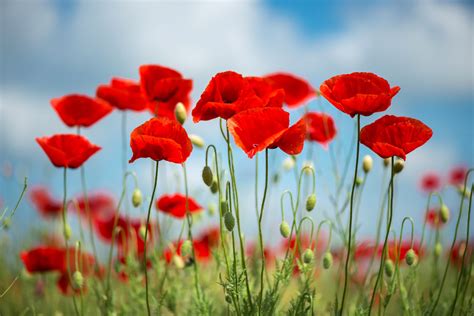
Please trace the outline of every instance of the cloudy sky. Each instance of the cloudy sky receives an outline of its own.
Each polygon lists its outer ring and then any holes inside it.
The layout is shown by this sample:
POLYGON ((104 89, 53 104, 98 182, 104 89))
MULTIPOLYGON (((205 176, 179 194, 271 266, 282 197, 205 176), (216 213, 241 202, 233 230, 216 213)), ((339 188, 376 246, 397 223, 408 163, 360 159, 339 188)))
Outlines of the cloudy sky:
MULTIPOLYGON (((193 101, 197 99, 211 77, 218 72, 231 69, 246 75, 261 75, 277 71, 289 71, 307 79, 316 87, 333 75, 356 71, 376 72, 401 89, 387 113, 415 117, 423 121, 433 129, 434 135, 426 146, 409 155, 406 169, 398 181, 396 225, 406 215, 413 216, 420 226, 425 197, 417 188, 420 175, 429 171, 438 171, 444 178, 455 165, 474 166, 473 48, 474 44, 473 7, 467 3, 420 1, 415 4, 393 4, 377 1, 364 1, 364 5, 338 1, 315 4, 310 1, 48 1, 6 1, 0 3, 1 62, 0 95, 0 162, 3 168, 13 165, 13 177, 0 177, 0 197, 5 205, 12 205, 19 190, 22 177, 27 174, 31 185, 46 184, 58 198, 61 193, 61 172, 53 168, 35 141, 35 137, 67 131, 49 105, 51 98, 74 92, 93 94, 97 85, 106 82, 114 75, 138 79, 137 69, 142 64, 155 63, 175 68, 194 81, 193 101)), ((120 113, 114 113, 84 133, 94 142, 104 149, 87 163, 88 187, 118 194, 120 190, 120 113)), ((237 158, 244 217, 248 235, 255 233, 253 198, 253 190, 254 164, 239 151, 237 158)), ((319 222, 326 214, 333 216, 327 196, 333 190, 328 152, 314 144, 318 182, 319 210, 313 215, 319 222)), ((361 235, 371 234, 380 194, 382 167, 377 159, 376 166, 368 181, 361 210, 361 235)), ((343 163, 351 141, 353 122, 348 116, 339 113, 324 100, 310 102, 310 109, 322 109, 334 116, 340 134, 333 146, 342 153, 338 158, 343 163)), ((285 175, 281 183, 272 190, 272 199, 267 210, 267 235, 277 230, 279 219, 278 195, 286 188, 294 188, 294 178, 285 175)), ((203 205, 207 205, 210 195, 204 192, 199 175, 204 161, 204 152, 196 150, 189 162, 191 189, 203 205)), ((203 136, 207 142, 223 148, 216 124, 186 122, 187 131, 203 136)), ((175 191, 182 183, 172 175, 181 169, 170 166, 160 180, 159 193, 175 191)), ((129 168, 139 173, 141 186, 146 195, 150 192, 150 164, 146 161, 140 161, 129 168)), ((25 200, 15 222, 16 227, 27 227, 24 219, 37 219, 36 215, 25 200)), ((80 186, 78 172, 71 172, 69 194, 79 194, 80 186)), ((146 114, 128 115, 129 130, 149 118, 146 114)), ((275 152, 273 170, 278 169, 285 156, 275 152)), ((453 209, 458 205, 454 194, 447 192, 447 199, 453 209)), ((364 126, 382 115, 361 119, 364 126)), ((292 120, 296 120, 302 111, 291 112, 292 120)), ((362 147, 362 155, 370 152, 362 147)))

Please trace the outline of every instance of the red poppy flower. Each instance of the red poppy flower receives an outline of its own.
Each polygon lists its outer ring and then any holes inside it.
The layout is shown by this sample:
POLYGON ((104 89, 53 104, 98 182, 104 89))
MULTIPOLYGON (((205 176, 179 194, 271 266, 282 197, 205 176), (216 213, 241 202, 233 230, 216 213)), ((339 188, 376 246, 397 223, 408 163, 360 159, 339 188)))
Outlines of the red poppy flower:
MULTIPOLYGON (((261 98, 257 96, 254 90, 250 84, 252 80, 247 80, 237 73, 230 71, 217 73, 211 80, 200 98, 192 112, 194 122, 210 120, 219 117, 224 119, 228 119, 239 112, 251 108, 264 106, 261 98)), ((266 91, 263 97, 270 98, 271 92, 266 91)), ((255 89, 258 90, 260 89, 254 85, 255 89)))
POLYGON ((280 88, 276 88, 271 84, 269 80, 261 77, 245 77, 244 79, 248 82, 250 86, 253 90, 257 97, 261 99, 261 106, 276 107, 282 107, 283 103, 285 99, 285 90, 280 88))
POLYGON ((42 148, 54 166, 74 169, 79 167, 94 154, 102 148, 91 143, 83 136, 72 134, 57 134, 50 137, 46 137, 36 138, 36 140, 42 148))
MULTIPOLYGON (((181 194, 177 193, 172 195, 162 195, 156 202, 156 208, 174 217, 179 218, 184 218, 186 215, 186 197, 181 194)), ((190 213, 195 213, 203 210, 203 208, 195 201, 192 198, 188 197, 188 209, 190 213)))
POLYGON ((355 249, 354 254, 354 260, 357 261, 371 258, 374 254, 376 250, 377 246, 376 245, 373 241, 367 240, 366 241, 362 241, 358 243, 355 249))
POLYGON ((425 221, 430 227, 435 228, 439 228, 443 226, 444 226, 444 224, 441 220, 440 216, 440 212, 439 209, 431 209, 426 213, 425 217, 425 221))
POLYGON ((449 178, 449 183, 456 186, 459 185, 464 185, 465 177, 468 171, 469 170, 465 167, 463 166, 459 166, 454 168, 450 171, 449 178))
POLYGON ((120 110, 144 111, 147 107, 147 102, 142 93, 140 84, 131 80, 119 78, 113 78, 109 85, 100 85, 96 92, 97 97, 102 99, 106 101, 111 105, 120 110))
POLYGON ((395 156, 405 159, 407 154, 426 143, 431 137, 433 133, 431 129, 420 121, 412 118, 404 117, 399 117, 390 115, 386 115, 370 124, 362 128, 360 135, 360 142, 368 147, 383 158, 387 158, 395 156))
POLYGON ((198 237, 198 240, 207 244, 211 248, 218 246, 220 238, 220 231, 219 227, 211 227, 202 232, 198 237))
POLYGON ((300 153, 303 149, 306 132, 306 128, 304 120, 302 119, 289 128, 289 114, 280 108, 274 107, 265 107, 246 110, 235 115, 227 121, 228 129, 234 137, 236 144, 251 158, 258 152, 268 148, 272 149, 278 147, 289 155, 295 155, 300 153))
POLYGON ((303 79, 288 73, 276 73, 265 76, 264 78, 268 80, 274 89, 283 89, 285 94, 284 102, 291 108, 296 107, 308 102, 312 98, 316 97, 316 91, 308 82, 303 79))
POLYGON ((336 129, 335 124, 333 118, 329 115, 324 113, 314 112, 310 112, 305 114, 304 118, 306 123, 307 137, 310 141, 314 141, 320 143, 323 147, 327 148, 328 144, 333 140, 336 135, 336 129))
POLYGON ((164 160, 176 163, 184 163, 189 156, 192 150, 192 144, 185 130, 177 121, 166 118, 152 118, 132 131, 130 143, 132 149, 133 155, 129 162, 132 162, 140 158, 150 158, 156 161, 164 160))
MULTIPOLYGON (((98 192, 87 195, 87 199, 88 205, 91 216, 97 216, 102 215, 105 213, 109 214, 113 212, 116 205, 115 201, 113 197, 105 193, 101 192, 98 192)), ((76 198, 77 203, 72 203, 73 210, 77 212, 82 216, 87 216, 86 201, 83 195, 76 198)))
MULTIPOLYGON (((40 246, 21 253, 20 257, 24 264, 27 271, 31 273, 40 272, 56 271, 63 272, 67 272, 66 258, 67 254, 65 248, 61 248, 40 246)), ((76 267, 76 250, 73 248, 69 248, 69 265, 72 271, 74 271, 81 267, 81 273, 85 275, 89 274, 92 270, 92 265, 94 264, 94 260, 93 256, 87 253, 81 253, 77 261, 80 267, 76 267)))
MULTIPOLYGON (((399 261, 403 261, 408 251, 408 250, 412 249, 410 240, 403 240, 401 244, 399 246, 398 243, 399 242, 389 241, 387 245, 387 249, 388 257, 393 260, 396 260, 399 251, 400 255, 399 261)), ((420 249, 420 244, 418 241, 414 241, 413 246, 414 253, 418 255, 416 256, 420 256, 424 253, 422 249, 420 249)), ((382 254, 383 248, 383 244, 380 244, 378 250, 378 256, 380 257, 382 254)))
POLYGON ((60 200, 56 200, 52 197, 50 193, 46 187, 33 187, 30 191, 30 197, 31 201, 37 210, 42 216, 47 218, 52 217, 60 217, 62 210, 62 203, 60 200))
POLYGON ((437 191, 440 189, 441 185, 441 180, 439 176, 435 173, 427 173, 422 176, 420 183, 420 188, 427 193, 437 191))
POLYGON ((177 103, 182 102, 186 109, 189 110, 190 104, 190 94, 192 87, 192 80, 183 78, 181 74, 173 69, 157 65, 142 65, 139 70, 140 74, 140 82, 143 94, 148 102, 148 108, 155 116, 162 117, 166 117, 171 119, 175 119, 174 111, 177 103))
POLYGON ((460 268, 462 265, 462 260, 465 252, 468 251, 465 255, 466 261, 469 260, 470 256, 472 256, 474 249, 473 243, 474 241, 470 240, 469 243, 469 248, 467 248, 466 241, 467 240, 461 240, 457 242, 456 242, 451 253, 450 254, 450 258, 451 262, 457 267, 460 268))
POLYGON ((343 112, 352 116, 358 114, 367 116, 377 112, 384 111, 390 106, 392 98, 399 92, 400 88, 397 86, 391 88, 388 82, 384 79, 372 73, 355 72, 355 73, 339 75, 326 80, 320 87, 320 92, 330 103, 343 112))
POLYGON ((51 105, 66 125, 70 127, 80 126, 85 127, 89 127, 110 113, 113 109, 108 103, 102 100, 89 97, 84 95, 76 94, 71 94, 59 98, 55 98, 50 101, 51 105))

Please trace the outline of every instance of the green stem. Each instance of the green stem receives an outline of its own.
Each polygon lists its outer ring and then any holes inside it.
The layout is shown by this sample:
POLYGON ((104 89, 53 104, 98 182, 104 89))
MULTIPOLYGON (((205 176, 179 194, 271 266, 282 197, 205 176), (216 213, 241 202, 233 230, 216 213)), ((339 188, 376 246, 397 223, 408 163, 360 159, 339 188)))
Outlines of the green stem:
POLYGON ((388 237, 390 232, 392 222, 393 214, 393 206, 394 188, 393 184, 394 180, 394 157, 391 157, 391 171, 390 186, 389 184, 390 190, 390 204, 388 208, 387 226, 381 258, 378 272, 376 281, 374 287, 369 308, 368 312, 370 316, 375 299, 379 282, 382 274, 386 253, 388 237))
POLYGON ((354 175, 351 193, 350 206, 349 220, 348 243, 347 245, 348 249, 345 264, 344 285, 341 303, 341 307, 338 315, 343 315, 345 301, 347 289, 349 271, 350 259, 351 255, 352 235, 353 208, 354 200, 354 195, 356 184, 358 168, 359 161, 360 141, 360 115, 357 115, 357 136, 356 157, 356 161, 354 171, 354 175))
POLYGON ((265 260, 265 253, 263 240, 262 229, 262 223, 264 211, 265 202, 267 193, 268 181, 268 148, 265 151, 265 181, 263 197, 262 201, 258 220, 259 240, 261 252, 261 256, 262 262, 261 261, 260 282, 259 308, 259 314, 261 314, 261 311, 263 299, 264 282, 265 260))

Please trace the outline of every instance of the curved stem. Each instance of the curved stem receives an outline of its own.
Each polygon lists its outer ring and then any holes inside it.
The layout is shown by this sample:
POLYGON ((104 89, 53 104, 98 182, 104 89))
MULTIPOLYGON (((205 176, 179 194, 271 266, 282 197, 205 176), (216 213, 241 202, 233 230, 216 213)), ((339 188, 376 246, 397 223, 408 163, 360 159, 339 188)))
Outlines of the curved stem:
POLYGON ((354 175, 351 193, 350 204, 349 222, 348 241, 347 247, 348 247, 347 255, 345 263, 344 287, 342 296, 341 307, 338 315, 343 315, 345 301, 347 289, 349 269, 351 252, 352 238, 352 228, 353 214, 354 194, 356 185, 358 166, 359 162, 360 140, 360 115, 357 115, 357 134, 356 157, 356 161, 354 171, 354 175))
MULTIPOLYGON (((259 308, 259 314, 261 314, 261 311, 263 299, 264 282, 265 260, 265 253, 263 241, 262 228, 262 223, 264 211, 265 202, 267 193, 268 181, 268 148, 265 151, 265 182, 263 196, 261 204, 260 211, 258 219, 259 243, 260 243, 261 255, 262 263, 261 261, 260 282, 259 308)), ((256 200, 257 198, 257 192, 256 194, 256 200)), ((259 177, 256 175, 257 179, 259 177)))

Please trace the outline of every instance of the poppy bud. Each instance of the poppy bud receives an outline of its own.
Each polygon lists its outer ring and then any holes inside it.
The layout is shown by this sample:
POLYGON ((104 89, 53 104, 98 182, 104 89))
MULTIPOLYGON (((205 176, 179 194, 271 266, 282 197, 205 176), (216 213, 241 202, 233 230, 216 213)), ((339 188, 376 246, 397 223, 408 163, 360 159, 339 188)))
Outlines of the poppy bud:
POLYGON ((226 227, 228 231, 232 231, 235 225, 235 220, 231 212, 227 212, 226 214, 225 212, 224 219, 225 227, 226 227))
POLYGON ((359 177, 356 178, 356 183, 355 183, 358 188, 363 182, 363 179, 359 177))
POLYGON ((213 203, 209 203, 208 208, 208 212, 210 216, 213 216, 215 214, 216 210, 216 205, 213 203))
POLYGON ((8 230, 10 228, 11 224, 11 219, 10 217, 6 217, 3 221, 3 226, 5 230, 8 230))
POLYGON ((72 231, 70 226, 68 225, 70 224, 65 224, 63 232, 65 240, 69 240, 72 234, 72 231))
POLYGON ((181 253, 183 257, 189 256, 192 252, 192 244, 190 240, 185 240, 182 244, 181 249, 181 253))
POLYGON ((383 163, 384 167, 388 167, 390 165, 391 159, 389 158, 385 158, 384 160, 383 158, 383 163))
POLYGON ((390 278, 393 276, 394 270, 394 264, 392 260, 391 259, 387 259, 384 264, 384 270, 387 277, 390 278))
POLYGON ((284 160, 282 165, 284 170, 287 171, 288 171, 294 168, 295 166, 295 159, 292 155, 284 160))
POLYGON ((142 240, 145 241, 146 230, 146 226, 145 225, 141 225, 139 228, 139 235, 142 240))
POLYGON ((306 210, 309 212, 313 210, 315 206, 316 202, 316 195, 314 194, 310 194, 312 195, 309 195, 306 201, 306 210))
POLYGON ((185 268, 184 267, 185 265, 183 260, 181 256, 175 254, 173 257, 173 262, 175 266, 179 269, 185 268))
POLYGON ((226 293, 225 295, 225 299, 228 304, 231 304, 232 303, 232 299, 230 295, 226 293))
POLYGON ((282 221, 280 225, 280 232, 281 234, 284 238, 288 238, 290 234, 290 229, 289 225, 286 221, 282 221))
POLYGON ((194 134, 190 134, 189 137, 190 140, 193 145, 199 148, 204 148, 205 144, 205 143, 202 137, 199 136, 194 134))
POLYGON ((226 200, 222 200, 220 203, 221 210, 221 214, 225 215, 227 213, 228 209, 228 204, 226 200))
POLYGON ((328 269, 332 266, 333 262, 333 257, 331 253, 330 252, 326 252, 323 257, 323 268, 327 270, 328 269))
POLYGON ((76 270, 73 274, 72 276, 73 286, 76 289, 80 289, 82 288, 84 284, 84 280, 83 276, 81 272, 76 270))
POLYGON ((312 250, 308 248, 308 249, 305 250, 302 257, 303 261, 305 264, 309 264, 313 261, 314 257, 314 254, 312 250))
POLYGON ((404 160, 400 159, 397 159, 394 164, 393 169, 394 173, 397 174, 401 172, 404 168, 404 164, 405 164, 404 160))
POLYGON ((366 173, 370 172, 370 171, 372 168, 373 164, 373 160, 371 156, 369 155, 365 155, 363 158, 362 164, 363 170, 366 173))
POLYGON ((440 218, 443 223, 447 223, 450 217, 450 211, 446 204, 442 204, 440 210, 440 218))
POLYGON ((209 187, 212 185, 213 181, 213 176, 212 171, 210 167, 206 165, 203 169, 202 172, 202 178, 204 183, 209 187))
POLYGON ((405 259, 407 265, 412 266, 415 262, 417 258, 417 256, 414 250, 413 249, 409 249, 406 254, 405 259))
POLYGON ((469 198, 470 196, 470 192, 467 187, 466 187, 463 185, 459 185, 458 187, 458 191, 461 196, 464 195, 465 198, 469 198))
POLYGON ((218 186, 217 179, 213 179, 212 183, 211 184, 210 189, 213 194, 217 193, 218 189, 218 186))
POLYGON ((305 174, 310 174, 313 172, 310 170, 314 170, 313 163, 310 161, 305 161, 303 164, 303 166, 305 174))
POLYGON ((178 122, 182 125, 186 120, 187 116, 186 109, 183 103, 182 102, 178 102, 176 105, 175 110, 175 116, 178 122))
POLYGON ((435 245, 434 251, 434 255, 437 257, 441 257, 440 256, 443 250, 442 244, 439 242, 438 241, 435 245))
POLYGON ((142 193, 140 189, 136 188, 133 192, 132 197, 132 203, 135 208, 139 207, 142 203, 143 199, 142 193))

